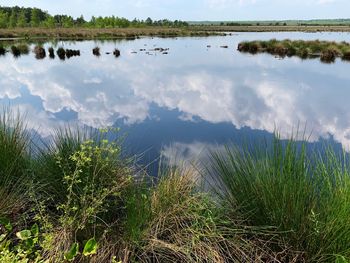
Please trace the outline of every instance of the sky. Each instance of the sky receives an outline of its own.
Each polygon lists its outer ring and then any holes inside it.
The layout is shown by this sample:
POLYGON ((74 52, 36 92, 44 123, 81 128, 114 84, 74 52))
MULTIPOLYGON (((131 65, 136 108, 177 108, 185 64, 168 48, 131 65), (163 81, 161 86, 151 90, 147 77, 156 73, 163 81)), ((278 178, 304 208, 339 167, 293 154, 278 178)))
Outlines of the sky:
POLYGON ((14 6, 37 7, 47 11, 51 14, 67 14, 76 17, 82 15, 89 19, 92 15, 97 16, 106 16, 113 15, 130 19, 136 18, 143 19, 150 17, 154 19, 161 19, 166 18, 174 20, 179 19, 187 21, 202 21, 207 20, 214 21, 261 20, 308 19, 343 18, 349 18, 350 0, 61 0, 57 1, 49 0, 0 0, 0 6, 14 6))

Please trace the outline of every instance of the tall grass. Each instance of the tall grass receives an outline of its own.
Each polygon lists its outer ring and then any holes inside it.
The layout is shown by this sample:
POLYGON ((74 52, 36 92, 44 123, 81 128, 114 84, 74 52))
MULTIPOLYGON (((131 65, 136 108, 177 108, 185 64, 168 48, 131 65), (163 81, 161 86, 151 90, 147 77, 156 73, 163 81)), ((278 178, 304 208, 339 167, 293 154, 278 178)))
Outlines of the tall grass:
POLYGON ((128 256, 132 261, 141 262, 233 262, 260 262, 260 257, 273 258, 259 245, 254 231, 237 222, 229 222, 224 211, 218 203, 214 202, 208 194, 201 191, 197 181, 198 173, 195 169, 178 168, 174 169, 170 168, 162 171, 160 177, 153 187, 134 187, 126 198, 127 202, 126 210, 127 214, 125 225, 125 240, 130 240, 129 252, 128 256))
POLYGON ((316 153, 311 156, 307 154, 306 143, 299 144, 292 139, 285 143, 276 137, 272 150, 251 151, 227 147, 223 153, 213 152, 212 157, 212 163, 209 168, 212 178, 216 183, 214 188, 216 193, 229 209, 243 213, 251 226, 267 226, 275 228, 283 243, 291 246, 294 251, 301 251, 306 262, 333 262, 340 256, 350 259, 350 211, 349 207, 350 193, 350 180, 348 155, 338 156, 329 148, 323 153, 316 153))
POLYGON ((25 128, 25 124, 18 115, 11 113, 8 109, 4 108, 0 113, 0 216, 7 216, 16 217, 26 209, 28 204, 29 188, 31 177, 30 165, 31 165, 29 150, 29 135, 25 128))

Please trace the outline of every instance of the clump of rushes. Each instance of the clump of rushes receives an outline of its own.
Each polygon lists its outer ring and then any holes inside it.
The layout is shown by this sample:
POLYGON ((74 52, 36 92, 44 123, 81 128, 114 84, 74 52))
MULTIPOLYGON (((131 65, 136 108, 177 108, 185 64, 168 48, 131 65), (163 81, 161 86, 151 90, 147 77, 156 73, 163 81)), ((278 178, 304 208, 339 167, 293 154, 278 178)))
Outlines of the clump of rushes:
POLYGON ((350 49, 346 50, 343 52, 343 54, 342 59, 345 60, 350 61, 350 49))
POLYGON ((76 56, 80 56, 80 50, 65 49, 67 50, 65 50, 66 56, 69 60, 70 57, 76 56))
POLYGON ((115 57, 119 57, 120 55, 121 54, 119 49, 115 49, 113 52, 113 54, 115 57))
POLYGON ((95 47, 92 51, 93 55, 97 56, 98 58, 101 54, 100 53, 100 48, 99 47, 95 47))
POLYGON ((6 49, 2 46, 0 46, 0 56, 7 54, 6 53, 6 49))
POLYGON ((52 60, 53 59, 55 58, 55 54, 54 49, 55 48, 51 47, 48 49, 49 55, 49 56, 52 60))
POLYGON ((46 57, 46 53, 45 49, 41 46, 35 46, 34 51, 36 59, 44 59, 46 57))
POLYGON ((20 52, 21 55, 25 55, 29 54, 29 52, 30 50, 28 45, 26 44, 19 44, 17 47, 20 52))
POLYGON ((61 48, 58 48, 57 53, 58 57, 62 60, 65 60, 66 54, 66 52, 64 48, 63 47, 59 47, 61 48))
MULTIPOLYGON (((254 242, 254 236, 253 231, 246 229, 239 224, 234 223, 230 226, 223 210, 205 193, 198 192, 197 171, 191 169, 171 168, 161 172, 158 182, 152 188, 147 187, 148 182, 131 186, 130 190, 126 192, 126 206, 125 231, 122 240, 127 241, 131 244, 128 257, 131 262, 147 262, 151 259, 157 262, 240 262, 253 261, 261 257, 271 258, 271 255, 264 254, 265 251, 259 248, 258 244, 254 242), (252 237, 248 240, 245 235, 252 237)), ((237 214, 237 223, 239 219, 237 214)), ((128 260, 124 258, 123 262, 128 260)))
POLYGON ((276 56, 285 57, 297 56, 303 59, 310 58, 320 58, 321 61, 327 63, 334 62, 337 57, 344 58, 346 61, 347 53, 350 48, 350 44, 346 42, 342 42, 338 43, 334 42, 317 40, 309 41, 297 40, 293 41, 288 39, 279 41, 274 39, 267 41, 255 41, 247 42, 247 41, 239 43, 238 48, 239 52, 248 52, 252 54, 261 53, 266 52, 276 56))
POLYGON ((212 162, 208 168, 210 178, 215 182, 214 189, 217 195, 226 205, 227 209, 245 214, 249 225, 257 227, 269 226, 275 228, 281 244, 286 244, 290 251, 300 251, 303 257, 297 262, 335 262, 342 259, 347 263, 350 258, 350 212, 349 208, 350 192, 350 168, 349 155, 345 153, 339 155, 330 149, 308 155, 306 149, 306 143, 298 143, 292 139, 285 142, 276 137, 273 147, 269 149, 257 147, 253 150, 245 150, 229 147, 222 152, 216 152, 212 154, 212 162))
MULTIPOLYGON (((29 209, 29 194, 31 190, 30 184, 31 186, 30 169, 31 159, 29 151, 30 143, 30 138, 29 134, 26 130, 26 125, 22 120, 19 114, 15 114, 5 107, 0 113, 0 218, 5 217, 14 220, 19 218, 21 214, 25 214, 29 209)), ((1 234, 1 223, 0 224, 0 236, 1 234)))
POLYGON ((11 45, 11 52, 15 58, 19 57, 21 54, 20 49, 19 51, 18 47, 13 45, 12 47, 11 45))
POLYGON ((322 62, 329 63, 335 62, 335 60, 338 55, 337 51, 333 49, 329 48, 330 49, 327 49, 323 51, 322 50, 321 56, 320 58, 322 62))

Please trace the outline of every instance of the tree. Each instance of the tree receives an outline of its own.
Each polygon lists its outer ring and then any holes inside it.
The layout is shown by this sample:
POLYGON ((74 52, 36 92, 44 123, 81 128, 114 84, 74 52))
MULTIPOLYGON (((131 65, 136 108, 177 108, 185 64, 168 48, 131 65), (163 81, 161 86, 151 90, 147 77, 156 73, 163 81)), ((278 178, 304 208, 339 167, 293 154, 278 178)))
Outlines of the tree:
POLYGON ((44 22, 46 27, 50 28, 54 28, 56 26, 56 22, 54 18, 55 17, 49 16, 48 16, 45 22, 44 22))
POLYGON ((8 14, 6 12, 0 11, 0 28, 7 28, 8 26, 8 14))
POLYGON ((9 26, 13 28, 17 26, 17 14, 15 10, 16 9, 12 9, 9 21, 9 26))
POLYGON ((145 22, 147 25, 152 25, 153 23, 152 19, 149 17, 148 17, 145 22))
POLYGON ((27 25, 26 13, 24 9, 21 9, 21 10, 18 16, 17 22, 17 26, 20 27, 26 27, 27 25))
POLYGON ((82 14, 80 17, 76 19, 76 24, 79 26, 83 26, 86 22, 82 14))
POLYGON ((40 24, 40 15, 39 11, 40 13, 39 9, 35 8, 33 8, 31 12, 31 25, 34 27, 38 27, 40 24))
POLYGON ((70 16, 64 16, 62 19, 62 26, 66 28, 70 28, 74 26, 74 21, 72 17, 70 16))

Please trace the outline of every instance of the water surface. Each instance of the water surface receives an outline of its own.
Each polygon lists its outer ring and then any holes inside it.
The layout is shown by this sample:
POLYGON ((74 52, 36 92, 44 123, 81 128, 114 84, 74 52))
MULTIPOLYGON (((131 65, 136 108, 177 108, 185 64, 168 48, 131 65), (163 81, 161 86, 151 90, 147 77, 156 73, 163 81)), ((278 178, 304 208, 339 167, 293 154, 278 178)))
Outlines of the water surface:
MULTIPOLYGON (((73 123, 94 128, 118 126, 123 134, 127 134, 125 143, 130 154, 143 153, 144 163, 151 162, 161 153, 170 158, 175 154, 187 157, 200 156, 208 150, 232 142, 240 143, 245 140, 268 137, 277 128, 285 139, 299 126, 305 126, 312 142, 331 140, 348 149, 350 145, 350 63, 338 60, 333 64, 322 64, 318 59, 302 60, 296 57, 280 59, 268 54, 251 55, 239 53, 236 49, 238 43, 244 40, 287 39, 350 41, 350 33, 241 33, 223 37, 191 38, 143 38, 132 41, 108 41, 58 42, 55 46, 81 50, 81 56, 64 60, 50 59, 36 60, 34 54, 13 58, 12 54, 0 57, 0 103, 17 107, 26 114, 30 126, 39 130, 40 135, 45 139, 55 127, 73 123), (101 57, 93 56, 92 50, 97 44, 101 49, 101 57), (114 48, 120 49, 122 55, 118 58, 104 52, 113 52, 114 48), (158 47, 169 48, 168 54, 151 50, 158 47), (228 49, 219 47, 228 44, 228 49)), ((45 43, 46 49, 53 44, 45 43)))

